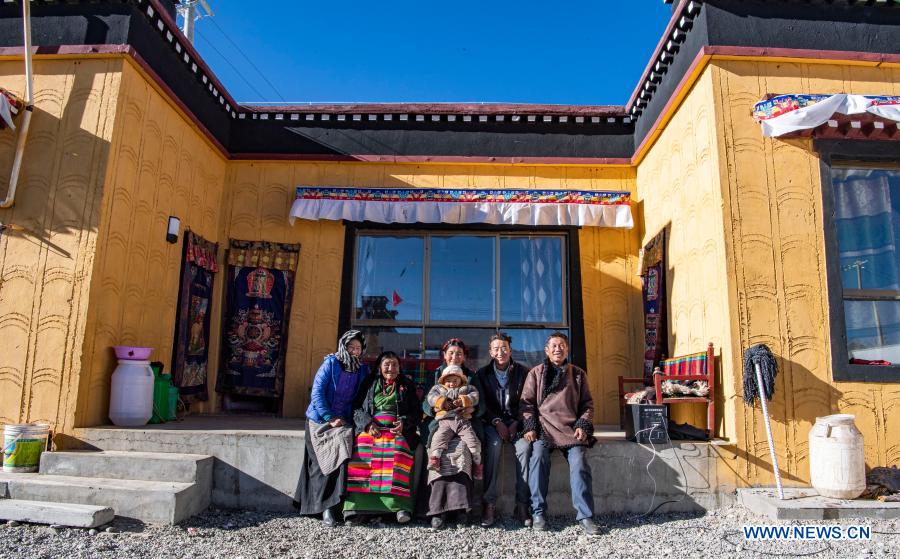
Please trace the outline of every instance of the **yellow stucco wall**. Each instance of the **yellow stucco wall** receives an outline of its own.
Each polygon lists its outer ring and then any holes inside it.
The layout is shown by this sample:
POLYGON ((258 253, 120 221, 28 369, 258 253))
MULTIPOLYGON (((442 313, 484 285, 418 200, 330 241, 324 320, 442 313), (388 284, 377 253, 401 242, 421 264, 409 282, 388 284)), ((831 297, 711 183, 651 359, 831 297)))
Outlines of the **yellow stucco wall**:
MULTIPOLYGON (((825 268, 824 228, 819 160, 808 139, 783 140, 763 138, 757 124, 752 121, 749 108, 766 93, 813 93, 900 94, 900 70, 896 67, 722 60, 711 69, 719 122, 720 174, 726 219, 727 267, 733 282, 729 290, 729 303, 735 350, 726 366, 739 371, 740 349, 759 342, 767 343, 781 360, 776 392, 770 410, 782 474, 796 482, 808 481, 808 432, 816 417, 839 412, 853 413, 865 440, 868 466, 897 464, 900 459, 900 417, 894 412, 900 403, 900 387, 896 384, 833 382, 832 369, 842 365, 831 362, 825 268)), ((740 484, 772 484, 765 433, 760 410, 745 408, 737 398, 727 398, 726 405, 735 418, 734 445, 722 448, 734 480, 740 484)), ((740 394, 740 376, 736 374, 728 393, 740 394)))
MULTIPOLYGON (((229 167, 226 205, 227 237, 301 243, 300 263, 292 307, 286 362, 284 416, 294 417, 304 415, 312 379, 323 357, 334 350, 338 325, 345 229, 340 222, 298 220, 292 227, 286 218, 297 185, 322 186, 469 188, 563 188, 605 190, 629 190, 633 184, 633 170, 627 168, 541 167, 474 165, 440 165, 276 162, 232 162, 229 167)), ((632 335, 636 317, 640 317, 635 282, 636 256, 635 232, 586 228, 580 234, 583 291, 571 295, 583 298, 589 374, 598 407, 598 421, 617 424, 616 376, 633 372, 635 360, 640 358, 632 335)))
MULTIPOLYGON (((73 427, 77 388, 82 369, 82 349, 85 338, 89 290, 94 283, 94 254, 97 243, 106 167, 115 119, 122 61, 109 59, 56 60, 38 59, 34 65, 35 110, 26 146, 15 207, 0 211, 0 222, 24 227, 26 231, 3 232, 0 242, 0 422, 48 421, 57 429, 67 430, 73 427)), ((0 132, 0 196, 5 199, 17 133, 8 129, 0 132)), ((24 96, 23 62, 3 59, 0 63, 0 81, 12 91, 24 96)))
MULTIPOLYGON (((726 366, 719 366, 726 384, 734 377, 734 370, 730 365, 733 353, 729 318, 727 270, 724 265, 726 253, 722 206, 723 202, 719 178, 719 157, 713 76, 707 70, 702 75, 637 169, 636 202, 640 205, 643 224, 641 247, 664 229, 667 234, 666 288, 668 301, 669 355, 674 356, 703 351, 710 341, 714 344, 717 355, 726 366)), ((703 404, 684 404, 671 407, 672 418, 677 421, 687 421, 702 428, 706 426, 706 410, 703 404)), ((718 405, 717 416, 719 436, 731 436, 736 429, 718 405)), ((717 389, 719 401, 732 396, 717 389)))
MULTIPOLYGON (((224 239, 222 213, 226 161, 182 114, 127 60, 122 66, 121 83, 117 101, 118 110, 105 180, 95 268, 86 327, 82 378, 80 382, 76 426, 107 424, 110 375, 116 364, 111 345, 142 345, 156 348, 151 358, 169 365, 171 360, 181 258, 181 244, 168 244, 165 239, 169 215, 181 218, 182 230, 190 229, 212 241, 224 239)), ((218 353, 218 336, 211 336, 210 367, 214 369, 218 353)), ((212 332, 218 332, 218 313, 213 313, 212 332)), ((221 292, 222 280, 218 275, 215 285, 216 293, 221 292)))

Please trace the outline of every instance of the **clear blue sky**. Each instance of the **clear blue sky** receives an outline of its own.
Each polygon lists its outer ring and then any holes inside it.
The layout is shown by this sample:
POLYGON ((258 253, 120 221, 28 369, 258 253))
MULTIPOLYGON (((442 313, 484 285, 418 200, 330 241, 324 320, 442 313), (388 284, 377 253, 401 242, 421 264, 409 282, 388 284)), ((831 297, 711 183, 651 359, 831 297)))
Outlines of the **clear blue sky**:
POLYGON ((216 17, 198 21, 195 46, 238 102, 504 102, 621 105, 627 101, 671 16, 671 7, 660 0, 485 1, 429 2, 367 2, 350 0, 343 2, 209 0, 216 17))

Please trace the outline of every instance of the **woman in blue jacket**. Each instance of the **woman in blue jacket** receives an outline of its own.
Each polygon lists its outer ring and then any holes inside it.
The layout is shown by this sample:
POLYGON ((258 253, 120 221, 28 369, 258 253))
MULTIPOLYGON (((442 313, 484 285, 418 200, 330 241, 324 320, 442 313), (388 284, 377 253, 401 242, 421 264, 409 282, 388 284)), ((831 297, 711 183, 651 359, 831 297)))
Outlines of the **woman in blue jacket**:
POLYGON ((365 349, 365 338, 360 331, 350 330, 341 336, 336 352, 327 356, 315 375, 313 383, 310 404, 306 412, 307 421, 305 441, 305 455, 294 503, 304 515, 322 514, 323 523, 328 526, 334 526, 337 521, 333 509, 341 503, 345 493, 347 462, 352 454, 353 436, 353 401, 362 380, 367 376, 368 367, 360 362, 360 357, 365 349))

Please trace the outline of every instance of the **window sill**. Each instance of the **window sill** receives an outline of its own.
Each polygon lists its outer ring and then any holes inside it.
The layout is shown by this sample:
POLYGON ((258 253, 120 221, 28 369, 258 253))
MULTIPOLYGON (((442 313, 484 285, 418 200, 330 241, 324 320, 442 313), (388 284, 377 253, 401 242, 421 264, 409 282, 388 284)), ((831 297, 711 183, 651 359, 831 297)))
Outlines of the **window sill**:
POLYGON ((837 382, 859 382, 900 383, 900 365, 892 365, 888 366, 874 365, 846 364, 841 370, 835 369, 833 372, 833 380, 837 382))

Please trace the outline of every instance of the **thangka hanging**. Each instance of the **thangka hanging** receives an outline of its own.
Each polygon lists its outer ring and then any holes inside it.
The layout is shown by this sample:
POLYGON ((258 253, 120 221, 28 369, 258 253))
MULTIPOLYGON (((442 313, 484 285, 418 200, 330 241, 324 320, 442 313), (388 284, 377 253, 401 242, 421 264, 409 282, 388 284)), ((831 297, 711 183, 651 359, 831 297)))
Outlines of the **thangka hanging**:
POLYGON ((815 128, 828 122, 835 114, 852 115, 866 114, 892 121, 900 121, 900 96, 875 96, 844 94, 789 94, 775 96, 757 103, 753 110, 753 118, 762 125, 763 136, 775 137, 803 130, 815 128))
POLYGON ((207 379, 208 375, 208 356, 213 276, 218 271, 217 258, 218 245, 188 230, 184 236, 183 260, 176 323, 176 337, 173 350, 173 381, 186 401, 199 400, 204 401, 208 399, 207 379))
POLYGON ((666 282, 665 274, 666 270, 665 254, 666 240, 665 229, 648 242, 643 249, 641 271, 645 329, 644 380, 652 383, 652 374, 654 369, 660 362, 667 352, 666 282))
POLYGON ((280 397, 283 392, 284 370, 284 357, 286 349, 287 327, 294 278, 299 256, 300 245, 232 240, 228 258, 227 309, 226 316, 223 361, 217 385, 217 391, 253 396, 280 397))
POLYGON ((629 192, 615 191, 545 190, 504 190, 405 188, 383 189, 375 188, 300 187, 288 216, 292 223, 294 219, 366 221, 381 223, 440 223, 463 224, 469 223, 544 226, 595 226, 631 229, 633 225, 629 192))

